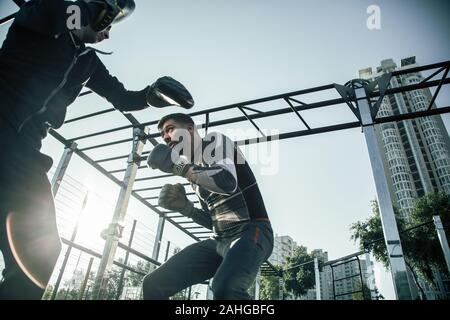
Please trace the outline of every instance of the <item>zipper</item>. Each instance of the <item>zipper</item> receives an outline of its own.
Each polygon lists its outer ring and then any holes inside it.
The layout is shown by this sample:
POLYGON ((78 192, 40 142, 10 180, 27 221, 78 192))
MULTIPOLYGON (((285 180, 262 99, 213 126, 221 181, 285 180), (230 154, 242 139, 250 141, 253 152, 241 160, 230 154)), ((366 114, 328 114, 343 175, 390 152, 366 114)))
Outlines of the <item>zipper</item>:
MULTIPOLYGON (((18 130, 19 134, 22 129, 24 125, 34 117, 38 115, 43 114, 47 109, 47 105, 51 99, 55 96, 62 87, 66 84, 68 75, 73 68, 77 61, 79 57, 85 54, 93 49, 94 48, 85 48, 87 49, 77 56, 77 51, 76 51, 70 65, 69 66, 66 70, 64 74, 63 78, 57 87, 54 89, 52 91, 49 95, 44 102, 42 107, 37 111, 28 116, 22 123, 19 127, 18 130)), ((69 33, 69 34, 74 45, 76 50, 78 50, 78 47, 75 42, 71 33, 69 33)))

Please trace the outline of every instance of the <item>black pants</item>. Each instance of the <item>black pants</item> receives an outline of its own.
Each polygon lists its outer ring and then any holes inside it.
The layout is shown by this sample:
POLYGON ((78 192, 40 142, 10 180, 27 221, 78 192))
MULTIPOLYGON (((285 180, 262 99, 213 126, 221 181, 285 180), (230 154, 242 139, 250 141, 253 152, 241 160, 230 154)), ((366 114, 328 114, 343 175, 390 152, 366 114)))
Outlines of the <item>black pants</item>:
POLYGON ((221 300, 245 300, 250 299, 247 291, 256 277, 261 264, 270 256, 273 248, 273 232, 269 221, 251 221, 239 236, 231 239, 221 240, 209 239, 190 245, 172 257, 160 267, 144 278, 143 287, 144 299, 155 300, 164 300, 185 288, 212 278, 212 290, 214 294, 214 299, 221 300))
POLYGON ((16 131, 0 117, 0 247, 5 263, 5 268, 2 273, 3 279, 0 285, 0 299, 40 299, 43 293, 57 259, 61 246, 57 231, 54 204, 47 173, 52 164, 52 159, 43 154, 25 138, 18 135, 16 131))

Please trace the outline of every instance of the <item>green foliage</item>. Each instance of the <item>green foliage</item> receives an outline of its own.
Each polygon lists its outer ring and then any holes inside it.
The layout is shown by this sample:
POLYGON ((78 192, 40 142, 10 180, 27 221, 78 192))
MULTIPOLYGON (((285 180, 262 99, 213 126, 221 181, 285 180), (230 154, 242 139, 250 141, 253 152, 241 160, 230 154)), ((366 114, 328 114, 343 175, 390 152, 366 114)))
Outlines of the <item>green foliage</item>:
POLYGON ((298 246, 294 251, 292 256, 287 258, 287 265, 285 273, 285 287, 286 291, 292 294, 296 297, 299 297, 307 293, 307 290, 315 287, 315 282, 314 263, 312 262, 314 258, 313 256, 307 253, 307 248, 303 246, 298 246))
MULTIPOLYGON (((432 269, 447 273, 447 270, 441 247, 438 240, 437 233, 432 218, 435 215, 440 215, 443 225, 448 227, 450 224, 450 196, 442 192, 437 192, 433 193, 429 193, 415 201, 412 213, 405 219, 401 219, 396 208, 394 210, 396 217, 398 228, 401 232, 401 240, 406 262, 415 277, 419 274, 434 287, 432 269), (417 228, 411 229, 411 228, 427 223, 427 224, 417 228), (402 233, 401 230, 407 231, 402 233)), ((350 229, 352 233, 351 239, 359 243, 360 248, 364 249, 364 244, 368 244, 367 247, 372 253, 377 261, 381 262, 387 269, 389 266, 378 204, 376 201, 372 201, 372 215, 364 222, 359 221, 351 225, 350 229)))

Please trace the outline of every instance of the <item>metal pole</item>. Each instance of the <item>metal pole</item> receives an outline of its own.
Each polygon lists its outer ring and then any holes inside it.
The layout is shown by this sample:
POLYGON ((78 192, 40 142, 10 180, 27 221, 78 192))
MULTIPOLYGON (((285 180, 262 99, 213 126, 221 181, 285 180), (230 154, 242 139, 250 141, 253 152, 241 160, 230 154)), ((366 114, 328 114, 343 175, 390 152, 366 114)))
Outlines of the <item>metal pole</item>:
MULTIPOLYGON (((122 269, 119 281, 118 288, 116 296, 116 300, 119 300, 121 293, 122 295, 124 277, 125 273, 125 269, 123 267, 122 269)), ((134 220, 133 223, 131 232, 128 244, 128 247, 131 247, 133 241, 137 220, 134 220)), ((127 265, 129 257, 129 252, 127 249, 125 256, 124 265, 127 265)))
POLYGON ((392 201, 389 192, 388 185, 380 150, 377 141, 374 125, 368 100, 364 87, 355 88, 358 109, 359 109, 365 137, 376 187, 382 225, 390 264, 390 268, 393 280, 396 298, 400 300, 412 300, 409 280, 407 276, 406 266, 394 213, 392 201))
MULTIPOLYGON (((60 270, 56 283, 51 296, 51 300, 55 299, 66 267, 69 257, 71 252, 72 246, 69 244, 62 264, 60 270)), ((76 237, 79 225, 80 218, 86 206, 89 192, 86 192, 83 202, 80 215, 71 235, 71 242, 75 242, 74 241, 76 237)))
POLYGON ((137 171, 140 164, 141 157, 146 140, 141 139, 141 137, 146 136, 150 129, 146 127, 142 129, 138 128, 133 128, 133 147, 128 159, 128 164, 122 184, 112 220, 107 230, 106 236, 106 240, 102 256, 95 280, 93 294, 93 299, 100 299, 102 288, 106 285, 106 281, 104 281, 105 274, 109 271, 112 266, 119 239, 121 235, 123 227, 123 223, 127 211, 128 205, 137 171))
POLYGON ((370 258, 370 254, 369 251, 366 251, 365 254, 366 266, 367 278, 366 276, 367 281, 367 285, 370 291, 370 296, 371 300, 375 300, 376 299, 375 292, 375 282, 374 269, 371 262, 370 258))
POLYGON ((281 275, 279 278, 279 300, 284 300, 283 292, 283 288, 284 284, 283 276, 281 275))
POLYGON ((77 148, 77 144, 73 141, 72 144, 64 149, 63 155, 62 156, 59 162, 56 170, 51 182, 51 186, 53 195, 56 196, 56 195, 61 184, 67 168, 71 159, 75 149, 77 148))
POLYGON ((164 261, 167 261, 169 253, 170 246, 171 242, 169 241, 168 241, 166 250, 165 257, 164 261))
POLYGON ((322 300, 321 297, 321 293, 320 278, 319 265, 318 258, 314 258, 314 264, 315 278, 316 296, 316 300, 322 300))
POLYGON ((445 232, 442 222, 439 215, 436 215, 432 217, 435 225, 439 241, 443 251, 444 256, 447 266, 449 272, 450 274, 450 251, 447 238, 445 232))
POLYGON ((260 298, 260 285, 261 275, 260 270, 259 270, 256 277, 255 282, 255 300, 259 300, 260 298))
MULTIPOLYGON (((156 260, 157 261, 159 256, 161 245, 164 228, 165 223, 165 219, 164 215, 160 215, 158 223, 157 232, 155 238, 155 240, 152 255, 152 259, 156 260)), ((156 268, 156 266, 153 267, 156 268)))
POLYGON ((88 266, 84 280, 80 289, 79 300, 82 300, 83 298, 86 287, 89 277, 90 273, 94 258, 92 257, 91 256, 88 266))
POLYGON ((191 300, 191 296, 192 286, 189 286, 188 295, 187 300, 191 300))

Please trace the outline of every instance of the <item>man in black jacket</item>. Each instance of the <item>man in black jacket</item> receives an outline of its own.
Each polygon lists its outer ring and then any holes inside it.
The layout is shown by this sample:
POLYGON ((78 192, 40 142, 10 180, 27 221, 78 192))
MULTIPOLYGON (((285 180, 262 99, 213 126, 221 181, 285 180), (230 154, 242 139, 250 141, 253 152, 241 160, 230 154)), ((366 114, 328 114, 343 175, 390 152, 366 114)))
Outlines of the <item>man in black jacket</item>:
POLYGON ((0 249, 4 257, 5 267, 0 285, 0 299, 40 299, 48 282, 61 249, 61 245, 56 226, 54 203, 47 174, 52 165, 52 159, 40 152, 42 138, 46 137, 49 128, 59 128, 64 122, 67 107, 74 101, 84 86, 104 97, 117 109, 123 112, 141 110, 149 106, 162 107, 173 105, 189 108, 195 103, 184 85, 169 77, 163 77, 140 91, 127 91, 121 82, 110 74, 98 57, 94 48, 86 47, 85 43, 96 43, 108 38, 112 23, 119 21, 134 10, 134 0, 94 0, 74 1, 52 0, 30 0, 20 8, 0 50, 0 249))

